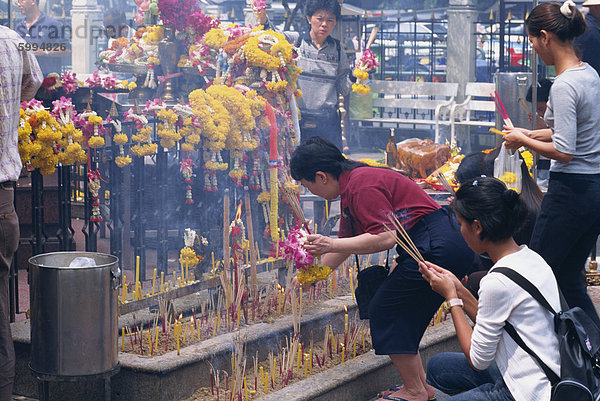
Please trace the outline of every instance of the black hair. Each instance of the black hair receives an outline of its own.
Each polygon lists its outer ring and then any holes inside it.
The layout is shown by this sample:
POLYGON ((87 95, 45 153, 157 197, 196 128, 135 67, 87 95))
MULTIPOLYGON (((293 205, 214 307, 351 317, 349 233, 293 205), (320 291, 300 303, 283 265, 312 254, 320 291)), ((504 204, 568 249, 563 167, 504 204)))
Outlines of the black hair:
POLYGON ((480 238, 495 242, 505 240, 513 236, 521 226, 527 214, 527 208, 520 195, 515 191, 507 189, 503 182, 493 177, 480 177, 466 182, 456 191, 456 195, 451 205, 457 215, 470 224, 475 220, 479 221, 482 227, 480 238))
POLYGON ((305 15, 310 18, 313 14, 320 10, 326 11, 334 15, 337 21, 341 16, 341 7, 338 0, 307 0, 305 7, 305 15))
MULTIPOLYGON (((548 79, 544 78, 538 81, 537 94, 537 102, 548 102, 550 89, 552 85, 552 81, 548 79)), ((530 86, 526 95, 526 101, 531 102, 532 100, 532 87, 530 86)))
POLYGON ((583 15, 575 6, 571 8, 572 14, 569 18, 560 12, 561 3, 552 1, 540 4, 533 9, 525 22, 525 25, 529 34, 535 37, 539 37, 542 29, 553 33, 562 41, 572 41, 576 38, 584 33, 587 28, 583 15))
POLYGON ((104 18, 109 17, 112 19, 112 23, 115 25, 115 29, 126 23, 126 16, 122 8, 111 8, 106 11, 104 15, 104 18))
MULTIPOLYGON (((482 152, 478 152, 466 155, 461 162, 455 174, 456 181, 461 185, 471 179, 483 176, 493 177, 494 173, 494 162, 502 148, 499 146, 487 154, 482 152)), ((522 181, 521 197, 527 206, 530 213, 537 214, 540 210, 543 194, 538 186, 529 173, 528 168, 520 152, 519 157, 522 161, 521 165, 522 181)))
POLYGON ((366 164, 348 159, 342 153, 333 143, 321 137, 316 136, 305 139, 297 146, 292 155, 290 166, 291 176, 298 181, 304 179, 311 182, 315 182, 315 176, 317 171, 329 173, 337 180, 342 172, 354 169, 354 168, 367 166, 366 164))

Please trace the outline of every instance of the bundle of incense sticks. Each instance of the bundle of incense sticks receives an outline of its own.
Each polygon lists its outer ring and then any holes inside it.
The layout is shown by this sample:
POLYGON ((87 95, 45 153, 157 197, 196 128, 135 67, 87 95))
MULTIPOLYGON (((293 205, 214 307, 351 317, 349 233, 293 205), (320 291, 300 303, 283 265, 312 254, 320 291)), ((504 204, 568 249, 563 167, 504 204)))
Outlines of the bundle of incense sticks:
POLYGON ((455 190, 446 178, 443 173, 439 172, 435 175, 437 179, 441 184, 450 194, 455 195, 455 190))
POLYGON ((392 224, 395 230, 391 229, 390 227, 385 224, 384 225, 387 231, 391 232, 397 244, 401 246, 405 251, 410 256, 417 262, 424 262, 424 259, 411 239, 405 230, 396 217, 392 213, 387 217, 392 224), (400 233, 400 238, 399 236, 395 233, 400 233))
POLYGON ((511 128, 515 127, 514 126, 506 111, 506 110, 501 100, 497 91, 494 91, 494 93, 490 93, 490 96, 494 102, 503 120, 505 125, 511 128))
POLYGON ((300 203, 299 198, 297 193, 284 185, 280 187, 281 191, 286 197, 293 212, 296 217, 303 225, 307 230, 310 233, 309 225, 307 224, 303 209, 300 203))

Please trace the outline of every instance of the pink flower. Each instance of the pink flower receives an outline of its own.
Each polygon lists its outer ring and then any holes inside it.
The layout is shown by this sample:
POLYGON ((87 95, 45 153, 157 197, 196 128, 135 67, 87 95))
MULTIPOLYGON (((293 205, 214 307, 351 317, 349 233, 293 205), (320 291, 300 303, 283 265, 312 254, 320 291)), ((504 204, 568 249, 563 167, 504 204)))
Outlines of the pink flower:
POLYGON ((313 257, 303 246, 306 241, 308 233, 301 226, 297 226, 289 232, 288 237, 285 241, 280 241, 279 244, 281 253, 284 258, 291 261, 294 261, 297 269, 302 270, 306 270, 308 266, 313 263, 313 257))
POLYGON ((67 71, 61 75, 62 87, 66 94, 74 93, 77 89, 79 86, 79 84, 76 77, 76 74, 69 71, 67 71))

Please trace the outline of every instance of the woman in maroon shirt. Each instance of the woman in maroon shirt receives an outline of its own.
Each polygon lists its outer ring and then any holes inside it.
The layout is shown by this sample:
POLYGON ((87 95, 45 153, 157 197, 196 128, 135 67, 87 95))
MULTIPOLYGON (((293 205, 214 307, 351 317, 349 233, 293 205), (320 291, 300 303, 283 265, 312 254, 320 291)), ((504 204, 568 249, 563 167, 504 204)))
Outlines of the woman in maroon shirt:
MULTIPOLYGON (((319 137, 313 137, 302 142, 294 151, 291 162, 291 175, 312 193, 331 201, 340 195, 342 214, 338 239, 319 235, 310 235, 305 246, 312 255, 323 255, 322 262, 334 269, 352 254, 369 254, 391 249, 395 244, 394 238, 385 228, 390 213, 394 213, 404 227, 424 258, 428 261, 446 266, 460 278, 473 263, 474 255, 463 240, 453 214, 435 202, 415 183, 401 174, 389 169, 372 167, 345 158, 333 144, 319 137)), ((424 401, 434 396, 434 389, 426 384, 424 371, 418 352, 419 343, 425 330, 443 299, 431 289, 419 272, 417 263, 398 246, 396 264, 369 304, 370 325, 373 344, 376 354, 389 355, 405 385, 383 398, 395 400, 424 401)))

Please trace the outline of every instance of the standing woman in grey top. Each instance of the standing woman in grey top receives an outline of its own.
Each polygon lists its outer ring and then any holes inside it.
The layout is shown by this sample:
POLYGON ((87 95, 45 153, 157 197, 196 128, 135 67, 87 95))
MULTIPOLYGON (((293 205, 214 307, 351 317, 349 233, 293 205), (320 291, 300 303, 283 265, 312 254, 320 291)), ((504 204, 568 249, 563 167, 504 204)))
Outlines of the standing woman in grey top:
POLYGON ((522 128, 504 129, 508 133, 504 138, 507 147, 514 149, 525 146, 542 155, 551 159, 550 175, 548 191, 543 200, 529 247, 540 254, 552 268, 565 298, 571 307, 580 306, 600 327, 600 320, 586 290, 583 273, 585 261, 600 234, 600 208, 598 204, 600 197, 600 79, 596 71, 577 57, 573 43, 586 29, 584 18, 573 2, 569 0, 564 3, 550 2, 541 4, 534 8, 525 22, 529 38, 536 52, 546 65, 554 65, 557 76, 551 88, 547 108, 544 117, 549 129, 530 131, 522 128))
MULTIPOLYGON (((341 121, 338 109, 338 94, 348 95, 355 79, 351 74, 351 69, 344 49, 339 40, 330 36, 338 20, 341 16, 341 8, 338 0, 307 0, 304 11, 311 30, 302 33, 293 31, 283 32, 289 42, 297 48, 298 56, 297 65, 302 69, 297 84, 303 95, 298 101, 298 106, 300 110, 300 126, 302 139, 314 136, 321 136, 333 143, 342 151, 342 140, 341 121)), ((265 13, 257 16, 258 22, 268 27, 269 23, 265 13)))

